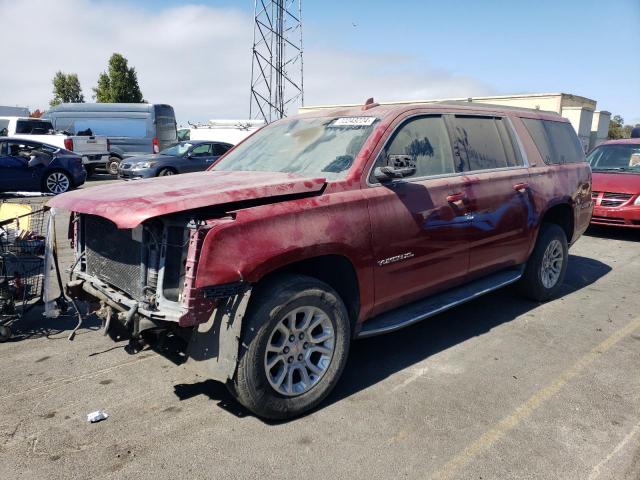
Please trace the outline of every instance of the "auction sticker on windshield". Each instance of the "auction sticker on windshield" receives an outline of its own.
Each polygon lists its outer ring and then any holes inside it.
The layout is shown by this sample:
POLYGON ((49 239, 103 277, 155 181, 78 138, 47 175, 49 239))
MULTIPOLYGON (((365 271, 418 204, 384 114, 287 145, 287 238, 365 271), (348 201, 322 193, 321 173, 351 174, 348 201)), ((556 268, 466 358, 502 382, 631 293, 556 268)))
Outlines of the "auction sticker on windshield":
POLYGON ((376 117, 366 116, 360 117, 343 117, 335 119, 332 123, 329 124, 330 127, 352 127, 371 126, 377 119, 376 117))

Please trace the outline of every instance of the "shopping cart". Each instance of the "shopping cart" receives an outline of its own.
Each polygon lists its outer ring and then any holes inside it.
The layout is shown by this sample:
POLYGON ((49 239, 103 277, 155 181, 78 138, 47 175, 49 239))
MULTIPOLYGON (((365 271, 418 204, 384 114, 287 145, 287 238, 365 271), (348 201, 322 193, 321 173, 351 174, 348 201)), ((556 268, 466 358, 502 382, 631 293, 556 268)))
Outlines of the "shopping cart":
POLYGON ((42 304, 44 274, 46 231, 49 212, 43 208, 11 219, 0 221, 0 342, 7 341, 11 336, 11 325, 22 318, 26 312, 38 304, 42 304))

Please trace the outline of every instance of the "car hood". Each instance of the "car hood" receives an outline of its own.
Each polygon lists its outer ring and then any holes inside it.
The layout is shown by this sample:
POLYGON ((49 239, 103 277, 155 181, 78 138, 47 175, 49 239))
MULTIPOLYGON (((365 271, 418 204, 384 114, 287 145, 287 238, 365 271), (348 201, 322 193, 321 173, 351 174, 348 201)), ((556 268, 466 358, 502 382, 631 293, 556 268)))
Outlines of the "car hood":
POLYGON ((133 228, 149 218, 204 207, 221 205, 248 200, 262 199, 303 194, 314 194, 322 191, 326 183, 325 178, 309 177, 301 177, 290 173, 266 172, 207 171, 179 175, 105 185, 79 190, 56 196, 48 202, 46 206, 63 208, 72 211, 100 216, 111 220, 120 228, 133 228))
POLYGON ((592 177, 592 189, 595 191, 602 191, 620 193, 635 194, 640 193, 640 174, 620 171, 621 172, 609 172, 605 173, 601 172, 593 172, 592 177))

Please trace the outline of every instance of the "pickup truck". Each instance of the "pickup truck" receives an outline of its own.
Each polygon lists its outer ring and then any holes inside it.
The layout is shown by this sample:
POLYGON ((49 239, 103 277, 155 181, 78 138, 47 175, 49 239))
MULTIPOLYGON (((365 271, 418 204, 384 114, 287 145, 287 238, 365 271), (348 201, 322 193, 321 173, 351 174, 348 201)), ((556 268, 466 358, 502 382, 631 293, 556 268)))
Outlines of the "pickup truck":
POLYGON ((229 151, 206 172, 138 181, 133 189, 127 184, 68 193, 52 199, 48 205, 73 211, 72 235, 77 261, 66 290, 70 297, 89 300, 110 329, 119 321, 132 336, 128 351, 135 352, 154 337, 182 339, 187 360, 205 370, 210 378, 226 383, 232 394, 253 413, 269 419, 290 418, 315 408, 337 383, 347 359, 351 341, 397 330, 512 283, 527 297, 544 302, 558 293, 568 266, 568 249, 587 228, 592 214, 591 171, 574 131, 569 122, 554 113, 466 103, 379 105, 371 100, 361 107, 342 108, 294 116, 266 126, 229 151))
POLYGON ((106 137, 93 135, 89 132, 85 135, 70 136, 63 133, 58 133, 54 131, 52 123, 48 120, 24 117, 6 117, 0 117, 0 137, 8 137, 32 140, 72 151, 82 157, 83 164, 89 176, 93 174, 96 168, 105 168, 109 158, 110 145, 106 137))

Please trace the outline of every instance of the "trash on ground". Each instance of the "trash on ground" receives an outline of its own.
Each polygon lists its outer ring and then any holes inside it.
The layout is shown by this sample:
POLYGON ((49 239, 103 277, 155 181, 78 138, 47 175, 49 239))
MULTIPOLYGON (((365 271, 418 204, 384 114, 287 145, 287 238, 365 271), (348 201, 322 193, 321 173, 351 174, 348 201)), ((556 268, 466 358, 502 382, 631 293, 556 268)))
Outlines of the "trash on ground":
POLYGON ((108 418, 109 414, 105 412, 100 410, 98 410, 87 414, 87 421, 93 423, 99 422, 108 418))

